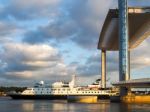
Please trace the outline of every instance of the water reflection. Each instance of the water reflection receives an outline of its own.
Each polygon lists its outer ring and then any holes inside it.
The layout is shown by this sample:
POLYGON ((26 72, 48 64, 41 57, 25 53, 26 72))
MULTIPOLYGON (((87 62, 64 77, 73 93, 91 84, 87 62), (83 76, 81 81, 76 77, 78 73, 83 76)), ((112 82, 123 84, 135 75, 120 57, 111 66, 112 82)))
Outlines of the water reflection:
MULTIPOLYGON (((110 104, 109 102, 104 102, 93 104, 77 103, 67 103, 67 101, 54 101, 44 100, 46 101, 40 100, 42 101, 38 100, 34 100, 36 101, 23 101, 20 103, 22 108, 22 111, 25 112, 34 112, 32 111, 39 112, 47 111, 52 112, 109 112, 110 104)), ((116 112, 115 110, 114 112, 116 112)))
POLYGON ((130 110, 129 105, 122 103, 110 103, 110 105, 109 112, 130 112, 130 110))
POLYGON ((44 112, 42 111, 47 112, 149 112, 150 110, 150 105, 148 104, 143 105, 139 104, 131 104, 117 103, 101 102, 94 104, 75 103, 67 103, 67 101, 51 101, 47 100, 43 101, 37 100, 39 101, 34 100, 36 101, 21 101, 21 106, 20 110, 22 110, 24 112, 44 112))
POLYGON ((104 101, 99 101, 101 102, 93 104, 75 103, 69 103, 66 101, 59 101, 41 100, 20 100, 4 99, 0 100, 0 112, 150 112, 150 104, 132 104, 116 103, 112 103, 104 101))
POLYGON ((51 110, 52 108, 52 112, 57 112, 63 110, 65 111, 69 109, 68 108, 67 102, 63 101, 65 102, 58 102, 60 101, 50 104, 52 105, 52 106, 51 110))
POLYGON ((32 111, 34 111, 34 102, 22 102, 22 109, 27 112, 32 111))

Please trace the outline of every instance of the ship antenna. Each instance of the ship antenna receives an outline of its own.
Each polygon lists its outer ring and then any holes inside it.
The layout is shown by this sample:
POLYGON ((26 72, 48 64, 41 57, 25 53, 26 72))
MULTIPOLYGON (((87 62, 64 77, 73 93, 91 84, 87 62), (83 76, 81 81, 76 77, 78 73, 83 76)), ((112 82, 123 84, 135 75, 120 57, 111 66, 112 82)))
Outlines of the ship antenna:
POLYGON ((75 87, 75 80, 76 76, 74 75, 72 75, 72 79, 70 83, 69 84, 70 87, 75 87))

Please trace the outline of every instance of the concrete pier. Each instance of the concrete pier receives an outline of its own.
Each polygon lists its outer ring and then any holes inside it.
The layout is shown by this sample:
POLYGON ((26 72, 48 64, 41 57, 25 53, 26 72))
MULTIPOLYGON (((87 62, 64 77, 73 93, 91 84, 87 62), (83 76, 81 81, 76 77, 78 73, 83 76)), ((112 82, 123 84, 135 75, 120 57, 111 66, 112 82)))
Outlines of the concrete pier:
POLYGON ((140 95, 128 94, 128 95, 121 97, 121 101, 125 103, 145 103, 150 104, 150 95, 140 95))
POLYGON ((103 50, 101 52, 101 86, 102 88, 106 88, 106 52, 107 51, 103 50))

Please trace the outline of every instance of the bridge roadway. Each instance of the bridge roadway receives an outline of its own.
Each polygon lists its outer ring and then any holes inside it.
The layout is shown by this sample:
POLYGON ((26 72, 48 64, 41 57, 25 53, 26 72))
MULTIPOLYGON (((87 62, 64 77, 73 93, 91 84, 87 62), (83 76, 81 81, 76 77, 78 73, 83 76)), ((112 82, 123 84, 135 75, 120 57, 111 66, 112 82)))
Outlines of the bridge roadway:
MULTIPOLYGON (((129 25, 128 23, 129 31, 129 50, 134 48, 138 46, 143 41, 148 37, 150 37, 150 7, 129 7, 128 10, 128 19, 129 25)), ((101 31, 99 40, 98 45, 98 49, 110 51, 115 51, 119 50, 119 24, 118 9, 110 9, 108 13, 104 23, 101 31)))
POLYGON ((125 81, 121 81, 114 83, 111 84, 115 86, 126 87, 140 87, 141 89, 141 87, 145 88, 150 87, 150 78, 144 78, 142 79, 134 79, 125 81))

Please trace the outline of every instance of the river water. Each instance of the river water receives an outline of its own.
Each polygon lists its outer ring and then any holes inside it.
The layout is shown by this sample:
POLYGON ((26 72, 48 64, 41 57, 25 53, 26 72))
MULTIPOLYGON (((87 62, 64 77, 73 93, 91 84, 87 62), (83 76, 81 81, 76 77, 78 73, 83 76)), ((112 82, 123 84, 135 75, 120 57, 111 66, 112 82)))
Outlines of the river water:
POLYGON ((50 101, 52 100, 14 100, 8 97, 0 97, 0 112, 150 112, 150 104, 131 104, 115 103, 111 103, 108 101, 101 101, 97 103, 93 104, 77 103, 68 103, 67 101, 63 100, 59 101, 61 100, 50 101))

